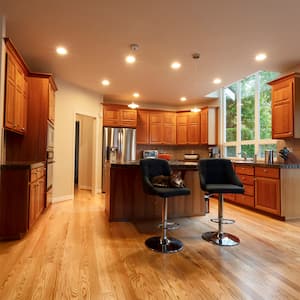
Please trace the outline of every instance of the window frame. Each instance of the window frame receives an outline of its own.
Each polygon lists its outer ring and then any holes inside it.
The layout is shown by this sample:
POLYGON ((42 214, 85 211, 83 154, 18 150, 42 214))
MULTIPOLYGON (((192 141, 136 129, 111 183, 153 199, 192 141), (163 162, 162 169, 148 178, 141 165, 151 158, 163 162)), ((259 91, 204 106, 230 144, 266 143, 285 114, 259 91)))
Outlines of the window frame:
POLYGON ((225 87, 221 88, 220 95, 221 105, 222 109, 220 129, 222 133, 220 136, 221 140, 222 150, 222 156, 231 159, 241 159, 242 155, 242 150, 241 152, 242 145, 254 145, 254 152, 257 156, 257 160, 263 160, 265 157, 258 155, 260 154, 259 147, 261 145, 277 145, 278 140, 271 139, 260 139, 260 78, 259 73, 262 71, 258 71, 229 85, 225 87), (253 75, 257 76, 256 77, 256 82, 254 105, 254 140, 241 140, 241 127, 242 123, 241 116, 241 81, 253 75), (237 113, 237 130, 236 141, 226 142, 226 112, 225 89, 235 83, 237 84, 237 105, 236 109, 237 113), (227 156, 226 149, 229 146, 236 146, 236 156, 227 156))

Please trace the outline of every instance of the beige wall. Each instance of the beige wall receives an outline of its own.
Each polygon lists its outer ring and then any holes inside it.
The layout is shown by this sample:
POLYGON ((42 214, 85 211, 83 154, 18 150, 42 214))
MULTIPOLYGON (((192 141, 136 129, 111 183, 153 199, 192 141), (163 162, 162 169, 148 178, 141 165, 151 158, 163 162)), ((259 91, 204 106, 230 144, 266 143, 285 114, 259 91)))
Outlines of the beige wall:
POLYGON ((94 192, 100 191, 101 181, 101 150, 102 130, 100 130, 102 123, 102 107, 100 103, 102 102, 102 96, 77 87, 61 80, 56 79, 56 83, 58 87, 56 94, 55 121, 55 136, 54 140, 55 152, 55 161, 53 173, 53 202, 73 199, 74 195, 74 161, 75 139, 75 128, 76 114, 84 115, 95 118, 95 127, 94 134, 95 142, 93 152, 94 160, 93 173, 92 177, 95 183, 94 192))
POLYGON ((94 151, 93 153, 94 145, 94 136, 95 138, 94 125, 97 119, 83 115, 76 114, 76 120, 80 122, 79 143, 78 180, 78 188, 92 190, 93 186, 93 179, 94 151))

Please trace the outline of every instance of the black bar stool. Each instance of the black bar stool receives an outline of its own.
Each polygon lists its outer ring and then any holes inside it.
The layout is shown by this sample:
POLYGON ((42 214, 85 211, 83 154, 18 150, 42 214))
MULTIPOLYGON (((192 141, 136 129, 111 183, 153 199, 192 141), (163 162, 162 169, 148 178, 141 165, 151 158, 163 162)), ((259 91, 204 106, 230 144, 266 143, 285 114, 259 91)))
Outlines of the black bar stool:
POLYGON ((171 237, 167 237, 167 228, 168 230, 167 221, 168 198, 176 196, 181 196, 190 194, 190 190, 186 188, 158 187, 153 185, 151 181, 152 178, 159 175, 170 176, 171 172, 170 167, 167 161, 162 159, 143 159, 140 161, 140 165, 142 177, 142 181, 144 192, 151 195, 156 195, 163 198, 162 211, 162 217, 161 236, 156 236, 148 238, 145 242, 146 246, 151 249, 163 253, 171 253, 181 251, 183 248, 183 244, 181 241, 171 237))
POLYGON ((229 224, 234 223, 234 220, 228 219, 223 218, 223 207, 224 201, 223 194, 226 193, 240 194, 244 193, 243 185, 239 179, 236 175, 233 168, 231 161, 227 159, 201 159, 199 162, 199 171, 200 183, 201 189, 208 194, 218 193, 218 218, 214 219, 211 219, 211 221, 218 223, 218 231, 211 232, 207 232, 202 235, 202 238, 207 241, 211 241, 218 245, 223 246, 231 246, 238 245, 240 242, 239 238, 229 233, 225 233, 223 230, 223 224, 229 224))

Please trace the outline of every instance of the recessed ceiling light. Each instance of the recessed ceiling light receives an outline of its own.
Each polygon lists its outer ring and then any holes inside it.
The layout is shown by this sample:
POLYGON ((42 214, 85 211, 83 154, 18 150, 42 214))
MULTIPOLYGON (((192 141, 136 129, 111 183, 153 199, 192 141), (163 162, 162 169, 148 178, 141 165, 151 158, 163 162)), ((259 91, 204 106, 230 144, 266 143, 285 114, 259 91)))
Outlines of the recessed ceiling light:
POLYGON ((139 93, 135 92, 133 95, 133 97, 137 98, 141 95, 139 93))
POLYGON ((129 56, 126 56, 125 61, 130 64, 134 63, 136 60, 135 56, 131 55, 127 55, 129 56))
POLYGON ((214 84, 219 84, 223 81, 219 78, 215 78, 213 81, 214 84))
POLYGON ((110 85, 110 81, 106 79, 102 80, 102 85, 105 86, 109 86, 110 85))
POLYGON ((128 107, 132 109, 135 109, 139 107, 139 105, 133 102, 129 104, 128 107))
POLYGON ((179 69, 181 66, 182 65, 178 62, 174 62, 171 64, 171 68, 174 69, 179 69))
POLYGON ((180 100, 181 101, 183 102, 187 100, 187 98, 185 97, 181 97, 180 100))
POLYGON ((56 48, 56 53, 60 55, 66 55, 68 52, 66 48, 64 47, 59 46, 59 47, 56 48))
POLYGON ((191 112, 199 112, 202 110, 200 108, 196 107, 195 107, 191 109, 191 112))
POLYGON ((257 54, 255 58, 257 62, 258 61, 262 61, 266 59, 267 55, 264 53, 260 53, 258 54, 257 54))

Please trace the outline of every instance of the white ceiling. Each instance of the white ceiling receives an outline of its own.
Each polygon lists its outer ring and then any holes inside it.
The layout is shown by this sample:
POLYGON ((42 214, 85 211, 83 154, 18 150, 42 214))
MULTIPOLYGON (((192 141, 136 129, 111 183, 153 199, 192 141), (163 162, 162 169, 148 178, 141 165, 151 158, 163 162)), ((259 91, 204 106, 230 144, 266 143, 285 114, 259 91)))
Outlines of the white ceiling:
POLYGON ((185 96, 189 99, 185 104, 199 103, 209 93, 218 89, 212 82, 215 77, 223 78, 222 86, 229 84, 260 69, 285 72, 300 64, 300 21, 299 17, 300 7, 300 0, 207 0, 84 0, 65 1, 61 0, 41 1, 0 0, 0 14, 6 17, 7 34, 12 40, 32 71, 53 73, 55 77, 104 95, 104 100, 131 102, 133 92, 138 91, 142 97, 136 102, 158 104, 171 106, 182 105, 178 98, 185 96), (136 52, 137 62, 133 65, 127 65, 123 60, 130 51, 130 43, 138 43, 141 48, 136 52), (59 58, 54 52, 56 45, 65 45, 69 51, 69 56, 59 58), (263 51, 268 54, 267 60, 259 63, 254 60, 255 54, 263 51), (168 67, 173 60, 179 60, 182 64, 182 68, 175 72, 168 67), (99 83, 104 77, 111 80, 110 87, 104 87, 99 83), (201 55, 200 60, 193 60, 191 54, 198 51, 201 55))

